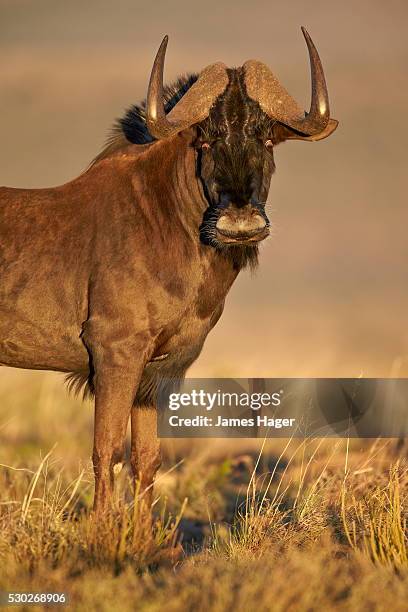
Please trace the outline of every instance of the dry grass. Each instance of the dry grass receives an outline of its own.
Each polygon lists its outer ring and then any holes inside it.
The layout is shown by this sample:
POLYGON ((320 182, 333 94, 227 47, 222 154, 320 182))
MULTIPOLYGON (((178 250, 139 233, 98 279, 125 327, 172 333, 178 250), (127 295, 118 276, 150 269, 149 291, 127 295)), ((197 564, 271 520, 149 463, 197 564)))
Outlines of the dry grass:
POLYGON ((132 498, 127 470, 117 477, 117 504, 101 525, 91 516, 92 474, 88 458, 89 442, 85 435, 69 435, 69 428, 89 430, 92 412, 59 394, 55 385, 41 381, 12 396, 3 393, 0 426, 1 451, 0 484, 0 590, 66 591, 75 610, 207 610, 361 610, 406 609, 408 590, 407 515, 408 493, 408 462, 391 440, 367 443, 340 441, 278 441, 264 443, 245 441, 213 446, 195 441, 173 443, 165 447, 165 464, 158 479, 153 537, 142 520, 139 496, 132 498), (33 411, 23 413, 30 396, 33 411), (56 400, 60 406, 58 415, 51 412, 56 400), (48 419, 47 429, 37 427, 48 419))
POLYGON ((348 486, 345 478, 342 489, 342 512, 343 526, 348 542, 354 551, 362 549, 369 558, 375 563, 382 564, 398 571, 408 567, 407 528, 406 510, 404 513, 404 504, 408 479, 407 474, 407 468, 401 469, 399 463, 390 466, 389 477, 382 485, 375 484, 371 489, 365 490, 356 498, 352 487, 348 486), (350 490, 351 501, 347 504, 348 490, 350 490), (403 492, 403 499, 401 499, 401 488, 403 492))

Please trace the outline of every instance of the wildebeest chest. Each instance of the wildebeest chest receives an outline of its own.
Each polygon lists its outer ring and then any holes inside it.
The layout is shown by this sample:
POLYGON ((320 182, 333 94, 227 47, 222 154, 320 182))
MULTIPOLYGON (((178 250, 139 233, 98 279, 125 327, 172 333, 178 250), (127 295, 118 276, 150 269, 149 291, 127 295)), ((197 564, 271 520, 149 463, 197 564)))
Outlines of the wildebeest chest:
MULTIPOLYGON (((181 219, 175 213, 172 218, 170 235, 162 235, 159 228, 152 228, 152 232, 161 236, 159 240, 155 239, 149 249, 149 238, 138 227, 137 217, 129 223, 130 231, 115 238, 109 233, 109 247, 112 251, 112 241, 120 243, 120 254, 117 258, 110 256, 108 270, 100 266, 90 287, 89 302, 89 316, 83 327, 84 331, 82 338, 94 355, 101 345, 108 354, 112 348, 135 339, 135 359, 139 359, 138 336, 143 338, 142 345, 148 347, 144 357, 145 365, 139 387, 138 402, 153 402, 153 392, 159 377, 175 378, 184 376, 186 370, 198 356, 208 333, 220 317, 226 295, 238 272, 234 262, 224 257, 212 248, 201 244, 198 238, 198 220, 191 235, 183 229, 181 219)), ((118 360, 117 352, 111 360, 118 360)), ((99 248, 105 250, 100 243, 99 248)))
MULTIPOLYGON (((90 315, 84 325, 83 341, 87 344, 89 335, 93 336, 98 346, 104 346, 108 352, 122 342, 126 343, 135 339, 134 359, 140 358, 137 340, 139 336, 144 337, 143 345, 149 347, 144 359, 146 363, 139 387, 138 401, 154 401, 152 394, 159 377, 172 378, 184 376, 186 370, 198 356, 208 333, 219 319, 223 309, 225 297, 237 274, 232 262, 226 261, 210 247, 200 246, 198 241, 189 244, 186 237, 186 258, 179 252, 177 265, 170 250, 176 246, 170 242, 165 251, 146 251, 142 258, 140 252, 129 249, 127 263, 122 262, 117 268, 100 272, 100 277, 96 278, 89 297, 90 315)), ((111 360, 118 359, 116 354, 111 360)))

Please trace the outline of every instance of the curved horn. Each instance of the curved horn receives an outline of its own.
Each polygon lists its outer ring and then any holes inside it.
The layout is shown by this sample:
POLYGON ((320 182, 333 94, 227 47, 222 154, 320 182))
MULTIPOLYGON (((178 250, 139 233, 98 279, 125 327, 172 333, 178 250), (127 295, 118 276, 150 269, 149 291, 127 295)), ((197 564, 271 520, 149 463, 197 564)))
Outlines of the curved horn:
POLYGON ((158 50, 152 69, 148 90, 146 106, 146 124, 152 136, 159 139, 171 136, 203 120, 208 116, 210 109, 217 97, 223 93, 228 84, 228 77, 226 67, 223 63, 216 63, 209 66, 202 71, 197 80, 166 116, 164 107, 163 96, 163 72, 168 36, 165 36, 158 50))
POLYGON ((302 31, 308 47, 311 71, 312 91, 312 98, 309 113, 306 114, 280 83, 266 65, 255 60, 249 60, 244 64, 245 72, 245 80, 248 96, 257 101, 266 114, 293 129, 307 136, 317 135, 325 130, 330 120, 329 100, 322 65, 317 51, 306 29, 302 27, 302 31))
POLYGON ((168 40, 167 34, 163 39, 156 55, 151 73, 147 95, 146 108, 146 121, 149 131, 154 137, 161 138, 171 135, 178 126, 173 126, 167 121, 163 101, 163 76, 165 56, 168 40))
POLYGON ((301 30, 304 36, 308 48, 311 72, 312 96, 310 109, 304 120, 299 123, 297 129, 301 132, 310 135, 318 134, 326 128, 330 118, 329 101, 328 92, 325 80, 324 73, 320 58, 313 42, 306 29, 302 26, 301 30))

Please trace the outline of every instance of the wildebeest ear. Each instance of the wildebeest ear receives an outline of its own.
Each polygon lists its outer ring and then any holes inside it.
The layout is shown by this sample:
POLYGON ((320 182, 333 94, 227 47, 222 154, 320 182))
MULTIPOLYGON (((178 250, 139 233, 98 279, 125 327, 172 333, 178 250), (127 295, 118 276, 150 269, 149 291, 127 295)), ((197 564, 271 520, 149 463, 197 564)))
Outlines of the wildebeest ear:
POLYGON ((300 134, 288 128, 284 128, 287 130, 287 134, 284 140, 293 139, 297 140, 314 141, 318 141, 328 137, 337 129, 339 122, 334 119, 330 119, 325 129, 321 132, 317 134, 308 136, 300 134))

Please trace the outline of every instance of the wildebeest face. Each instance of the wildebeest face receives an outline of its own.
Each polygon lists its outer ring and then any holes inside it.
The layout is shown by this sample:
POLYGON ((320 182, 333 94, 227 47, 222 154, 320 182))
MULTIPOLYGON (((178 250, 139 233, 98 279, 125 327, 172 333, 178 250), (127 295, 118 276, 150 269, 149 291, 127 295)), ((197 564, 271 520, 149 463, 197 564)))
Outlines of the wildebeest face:
POLYGON ((256 60, 247 60, 241 68, 229 69, 221 62, 206 66, 173 106, 165 108, 163 100, 163 74, 167 37, 163 39, 155 59, 151 73, 146 104, 146 122, 150 135, 157 139, 166 138, 196 125, 197 173, 209 204, 201 228, 201 241, 216 246, 257 243, 269 234, 269 223, 264 210, 274 166, 272 151, 273 146, 282 140, 295 139, 314 141, 326 138, 336 129, 338 122, 330 117, 328 93, 322 65, 317 51, 307 31, 302 28, 309 54, 312 83, 310 110, 307 114, 289 94, 266 65, 256 60))
POLYGON ((218 100, 206 121, 199 125, 196 146, 198 153, 198 171, 209 206, 204 218, 201 230, 201 237, 204 242, 215 246, 254 243, 262 240, 269 235, 269 222, 265 212, 265 207, 272 175, 275 168, 273 156, 273 123, 254 101, 250 100, 246 94, 242 76, 242 69, 228 70, 230 83, 224 95, 218 100))
POLYGON ((269 234, 269 222, 265 212, 265 207, 270 181, 274 167, 272 152, 268 153, 263 143, 253 140, 242 143, 235 139, 230 143, 220 140, 210 143, 204 143, 201 147, 201 176, 210 205, 203 228, 203 238, 207 238, 212 243, 231 244, 260 241, 269 234))

